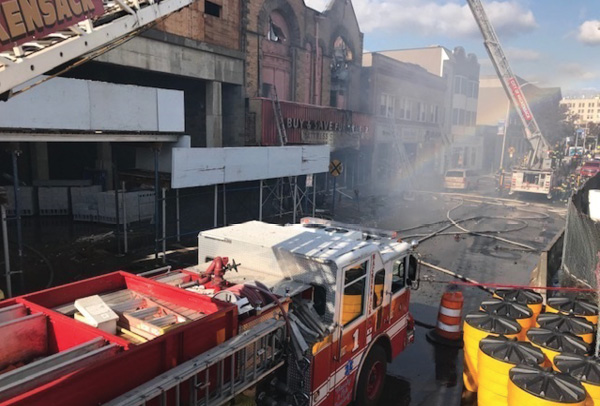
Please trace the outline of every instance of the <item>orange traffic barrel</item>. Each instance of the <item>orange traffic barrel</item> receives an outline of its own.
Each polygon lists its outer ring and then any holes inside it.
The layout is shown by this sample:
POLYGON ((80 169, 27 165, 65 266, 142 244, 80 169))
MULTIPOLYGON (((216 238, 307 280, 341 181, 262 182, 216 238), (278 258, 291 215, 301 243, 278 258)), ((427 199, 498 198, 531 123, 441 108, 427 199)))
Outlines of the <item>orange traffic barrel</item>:
POLYGON ((478 404, 482 406, 502 405, 507 406, 509 371, 516 365, 522 364, 542 366, 545 361, 545 356, 541 350, 530 343, 508 339, 503 336, 496 337, 488 336, 480 341, 479 345, 478 362, 478 395, 477 393, 478 404))
POLYGON ((592 344, 594 337, 594 325, 589 321, 584 318, 560 313, 541 313, 537 318, 535 326, 562 332, 569 332, 583 339, 587 344, 592 344))
POLYGON ((586 402, 586 392, 584 387, 578 380, 567 374, 557 373, 548 369, 526 365, 520 365, 511 369, 509 373, 508 392, 508 406, 584 406, 586 402))
POLYGON ((461 319, 464 300, 462 292, 458 291, 454 291, 450 292, 445 292, 442 297, 439 310, 436 328, 436 333, 441 337, 452 340, 460 340, 461 336, 461 319))
POLYGON ((507 301, 513 301, 520 304, 525 305, 533 311, 534 315, 534 319, 541 313, 543 304, 543 299, 542 295, 529 289, 496 289, 493 296, 507 301))
POLYGON ((491 314, 480 311, 481 312, 466 314, 463 326, 464 357, 463 374, 464 387, 469 391, 476 392, 477 388, 478 361, 479 343, 482 339, 489 336, 498 336, 503 335, 509 338, 517 338, 521 335, 522 327, 516 321, 495 314, 491 314))
POLYGON ((547 299, 546 312, 568 314, 585 318, 596 326, 598 322, 598 306, 590 302, 579 299, 573 299, 565 297, 554 297, 547 299))
POLYGON ((493 299, 484 300, 481 304, 481 310, 487 313, 496 314, 511 319, 515 320, 521 325, 522 329, 520 339, 525 339, 525 335, 528 329, 534 325, 535 321, 532 310, 526 306, 513 302, 492 298, 493 299))
POLYGON ((580 338, 568 332, 563 332, 551 330, 544 328, 531 328, 526 335, 528 340, 535 346, 541 349, 552 364, 552 366, 556 371, 556 367, 554 363, 554 358, 561 353, 571 353, 580 355, 584 355, 588 354, 591 347, 580 338))
POLYGON ((595 357, 589 357, 573 354, 559 354, 555 359, 556 366, 560 372, 568 373, 582 383, 588 394, 587 405, 592 406, 596 406, 600 405, 600 360, 595 357))

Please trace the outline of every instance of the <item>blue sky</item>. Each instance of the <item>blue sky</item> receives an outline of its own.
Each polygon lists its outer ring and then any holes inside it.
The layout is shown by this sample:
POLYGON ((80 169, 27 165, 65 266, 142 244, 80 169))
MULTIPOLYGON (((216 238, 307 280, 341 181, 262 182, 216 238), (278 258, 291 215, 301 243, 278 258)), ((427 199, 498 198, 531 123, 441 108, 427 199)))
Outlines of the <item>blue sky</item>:
MULTIPOLYGON (((600 2, 595 0, 495 0, 484 2, 484 6, 508 57, 515 74, 541 86, 560 86, 565 94, 571 91, 600 91, 600 2)), ((365 35, 364 49, 371 51, 422 47, 432 45, 441 45, 450 49, 462 45, 468 53, 475 53, 479 58, 483 74, 494 74, 493 69, 483 46, 481 35, 465 0, 352 0, 362 31, 365 35)), ((305 0, 307 5, 319 10, 325 9, 328 0, 305 0)))

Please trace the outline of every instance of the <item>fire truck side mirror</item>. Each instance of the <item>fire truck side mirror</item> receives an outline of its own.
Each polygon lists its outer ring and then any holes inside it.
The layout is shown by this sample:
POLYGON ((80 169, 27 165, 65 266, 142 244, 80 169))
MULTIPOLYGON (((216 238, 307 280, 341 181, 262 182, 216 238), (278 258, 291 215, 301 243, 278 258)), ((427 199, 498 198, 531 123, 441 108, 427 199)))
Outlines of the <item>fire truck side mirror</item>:
POLYGON ((416 290, 418 289, 420 284, 419 275, 419 262, 416 256, 410 255, 409 258, 408 271, 406 275, 406 283, 411 289, 416 290))

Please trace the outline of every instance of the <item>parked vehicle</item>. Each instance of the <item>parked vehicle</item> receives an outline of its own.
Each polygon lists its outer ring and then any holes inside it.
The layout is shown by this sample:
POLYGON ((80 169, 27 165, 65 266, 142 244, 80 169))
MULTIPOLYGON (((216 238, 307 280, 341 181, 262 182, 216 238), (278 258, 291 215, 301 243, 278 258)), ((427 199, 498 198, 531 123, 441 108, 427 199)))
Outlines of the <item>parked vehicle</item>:
POLYGON ((599 171, 600 173, 600 161, 588 161, 581 167, 580 172, 579 172, 582 177, 590 177, 595 176, 599 171))
POLYGON ((461 169, 452 169, 445 172, 444 187, 449 190, 470 190, 476 188, 478 179, 477 173, 473 170, 461 169))

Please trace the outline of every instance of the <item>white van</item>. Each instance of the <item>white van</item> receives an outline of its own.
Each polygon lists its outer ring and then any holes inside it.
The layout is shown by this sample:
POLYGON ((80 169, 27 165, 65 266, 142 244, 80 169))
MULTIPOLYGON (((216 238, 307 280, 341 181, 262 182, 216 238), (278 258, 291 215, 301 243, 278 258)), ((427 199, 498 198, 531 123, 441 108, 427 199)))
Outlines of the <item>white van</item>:
POLYGON ((477 185, 478 178, 476 172, 471 170, 463 169, 451 169, 446 171, 444 182, 444 186, 446 189, 457 190, 468 190, 475 189, 477 185))

